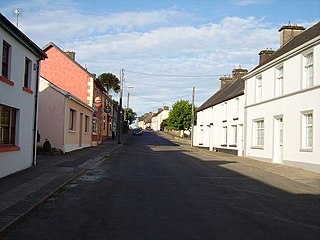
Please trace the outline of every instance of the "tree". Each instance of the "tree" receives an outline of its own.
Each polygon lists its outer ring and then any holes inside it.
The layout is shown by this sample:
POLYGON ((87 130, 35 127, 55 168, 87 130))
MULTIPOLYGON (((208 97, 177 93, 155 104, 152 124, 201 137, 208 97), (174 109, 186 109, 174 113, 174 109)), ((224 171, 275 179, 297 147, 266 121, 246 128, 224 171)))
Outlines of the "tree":
POLYGON ((169 115, 166 122, 169 130, 186 130, 190 128, 191 126, 192 106, 193 105, 186 100, 181 100, 173 104, 172 109, 169 113, 169 115))
POLYGON ((125 118, 129 123, 130 124, 131 124, 135 121, 137 114, 134 112, 133 111, 131 108, 126 108, 125 111, 125 118))
POLYGON ((97 80, 106 88, 106 89, 108 93, 111 89, 112 90, 117 93, 119 92, 120 88, 120 81, 114 74, 110 73, 102 73, 102 74, 98 76, 97 80))

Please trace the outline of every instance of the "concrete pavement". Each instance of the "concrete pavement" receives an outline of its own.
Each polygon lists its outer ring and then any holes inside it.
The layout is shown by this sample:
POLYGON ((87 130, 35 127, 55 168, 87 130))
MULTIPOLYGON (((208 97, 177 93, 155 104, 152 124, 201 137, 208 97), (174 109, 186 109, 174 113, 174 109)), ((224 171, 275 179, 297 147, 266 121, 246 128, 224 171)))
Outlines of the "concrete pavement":
MULTIPOLYGON (((91 147, 71 152, 66 154, 40 155, 37 156, 37 166, 29 168, 25 170, 0 179, 0 233, 4 231, 13 224, 18 221, 51 196, 59 191, 64 186, 84 173, 89 168, 111 154, 114 151, 123 145, 116 140, 108 140, 95 147, 91 147)), ((122 143, 126 142, 131 134, 127 133, 122 136, 122 143)))

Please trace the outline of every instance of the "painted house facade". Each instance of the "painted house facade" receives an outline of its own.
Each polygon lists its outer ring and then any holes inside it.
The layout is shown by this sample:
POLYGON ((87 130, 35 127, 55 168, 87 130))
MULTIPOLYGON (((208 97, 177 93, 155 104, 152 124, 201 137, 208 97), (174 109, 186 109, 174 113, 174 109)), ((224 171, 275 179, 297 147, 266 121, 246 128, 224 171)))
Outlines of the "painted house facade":
POLYGON ((2 62, 0 66, 1 75, 0 76, 0 178, 29 167, 36 164, 37 122, 39 71, 39 62, 46 57, 45 53, 23 33, 0 13, 0 54, 2 62))
POLYGON ((161 124, 164 120, 168 118, 169 114, 169 107, 167 106, 162 107, 164 108, 159 108, 157 113, 154 114, 151 119, 151 127, 154 131, 158 131, 162 130, 161 128, 161 124))
POLYGON ((222 77, 219 79, 221 82, 221 86, 219 90, 199 107, 197 111, 197 124, 194 128, 193 145, 195 146, 208 148, 210 150, 225 152, 240 156, 243 156, 243 134, 244 112, 244 82, 242 78, 248 71, 245 69, 238 68, 233 70, 232 77, 222 77))
POLYGON ((260 52, 260 64, 244 77, 246 84, 245 115, 246 115, 245 132, 245 155, 249 157, 264 161, 297 167, 317 172, 320 172, 320 69, 320 23, 317 24, 306 30, 300 26, 285 26, 280 29, 280 48, 274 52, 269 52, 268 56, 264 56, 264 51, 260 52))
POLYGON ((75 52, 69 51, 65 52, 53 43, 51 42, 45 46, 43 50, 49 57, 41 63, 41 76, 65 91, 70 93, 94 109, 92 120, 93 120, 92 127, 93 127, 92 136, 92 145, 95 146, 101 143, 103 139, 109 138, 112 134, 109 130, 111 123, 112 117, 110 117, 110 113, 105 112, 103 108, 107 105, 112 105, 113 103, 109 97, 107 97, 105 90, 97 81, 95 75, 90 73, 75 60, 75 52))
POLYGON ((48 139, 52 147, 60 150, 64 153, 91 146, 92 124, 93 109, 85 103, 73 95, 59 88, 42 77, 40 78, 39 99, 39 124, 38 128, 41 139, 40 144, 43 145, 44 141, 48 139))

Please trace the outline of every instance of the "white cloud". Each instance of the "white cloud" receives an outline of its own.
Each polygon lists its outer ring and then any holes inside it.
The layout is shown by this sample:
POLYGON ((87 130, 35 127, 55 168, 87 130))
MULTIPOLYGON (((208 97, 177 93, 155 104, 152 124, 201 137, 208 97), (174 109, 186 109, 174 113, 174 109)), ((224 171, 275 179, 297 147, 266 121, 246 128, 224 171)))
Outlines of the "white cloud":
MULTIPOLYGON (((240 65, 244 68, 251 69, 258 63, 258 52, 266 47, 277 49, 279 39, 277 29, 271 27, 264 20, 251 17, 242 18, 238 17, 226 17, 219 22, 210 22, 206 24, 195 26, 180 24, 182 18, 191 14, 180 11, 169 9, 163 9, 158 11, 126 12, 90 15, 77 9, 77 4, 60 2, 48 5, 46 0, 31 4, 22 6, 21 29, 32 39, 42 47, 52 40, 62 49, 75 51, 77 61, 94 73, 111 72, 118 75, 120 68, 125 68, 125 87, 132 84, 130 106, 140 115, 146 112, 153 111, 165 104, 170 106, 178 100, 183 99, 191 100, 192 87, 196 86, 196 106, 200 105, 216 91, 220 84, 218 80, 221 75, 231 74, 233 68, 240 65), (144 75, 132 72, 153 73, 175 75, 201 76, 215 75, 211 77, 171 77, 144 75), (37 14, 29 13, 28 9, 38 9, 37 14)), ((125 96, 128 89, 125 88, 125 96)))

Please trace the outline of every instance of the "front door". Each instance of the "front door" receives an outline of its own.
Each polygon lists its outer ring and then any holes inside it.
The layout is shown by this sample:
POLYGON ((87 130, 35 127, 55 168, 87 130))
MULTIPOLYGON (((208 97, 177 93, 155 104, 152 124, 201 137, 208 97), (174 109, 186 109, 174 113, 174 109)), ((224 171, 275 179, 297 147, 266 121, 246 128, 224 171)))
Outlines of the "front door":
POLYGON ((274 157, 273 162, 276 163, 282 164, 283 156, 283 119, 282 117, 278 117, 274 119, 274 157))
POLYGON ((79 147, 83 146, 82 145, 82 139, 83 125, 83 113, 80 113, 80 120, 79 135, 79 147))

